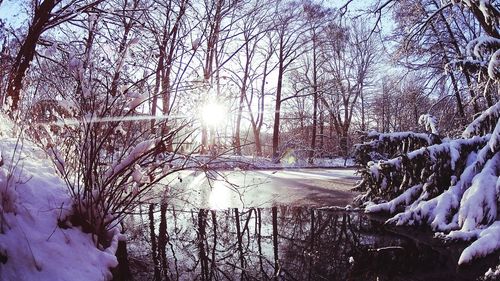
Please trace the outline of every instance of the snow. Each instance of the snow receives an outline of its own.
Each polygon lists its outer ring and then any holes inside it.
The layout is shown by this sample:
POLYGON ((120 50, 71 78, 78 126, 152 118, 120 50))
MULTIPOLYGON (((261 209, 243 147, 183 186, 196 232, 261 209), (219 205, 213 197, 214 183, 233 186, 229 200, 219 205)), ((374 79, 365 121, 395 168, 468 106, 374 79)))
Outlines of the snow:
POLYGON ((437 121, 435 117, 429 114, 424 114, 419 117, 419 124, 424 126, 426 130, 430 130, 432 134, 439 134, 437 127, 437 121))
POLYGON ((201 41, 201 38, 197 38, 193 41, 192 42, 192 50, 196 50, 199 46, 201 41))
POLYGON ((481 224, 485 222, 490 223, 496 219, 497 210, 496 186, 499 175, 495 168, 500 166, 500 151, 492 158, 488 160, 481 172, 474 177, 471 187, 466 190, 462 198, 459 211, 459 224, 462 225, 462 230, 473 230, 481 224))
POLYGON ((469 56, 482 57, 483 57, 484 53, 484 51, 489 49, 493 46, 497 46, 500 45, 500 39, 495 38, 487 35, 484 35, 472 40, 468 43, 466 49, 467 47, 468 54, 469 56))
POLYGON ((491 79, 497 79, 498 75, 496 74, 499 73, 500 61, 500 49, 493 54, 488 64, 488 75, 489 75, 491 79))
POLYGON ((82 61, 78 58, 74 56, 74 57, 71 58, 68 63, 68 66, 67 66, 70 71, 72 71, 76 72, 80 70, 83 65, 82 61))
POLYGON ((463 251, 459 259, 458 264, 464 264, 469 262, 476 258, 483 257, 487 255, 492 253, 500 248, 500 221, 496 221, 491 225, 483 230, 479 234, 479 238, 475 241, 463 251))
POLYGON ((57 43, 52 43, 54 44, 51 44, 49 48, 46 49, 45 54, 45 55, 50 57, 51 56, 55 55, 55 54, 57 51, 58 46, 57 43))
POLYGON ((500 118, 497 122, 497 123, 490 139, 488 143, 489 146, 492 152, 499 151, 500 149, 500 118))
POLYGON ((206 167, 212 169, 229 169, 233 170, 244 169, 272 169, 305 168, 328 168, 351 167, 355 166, 353 158, 346 159, 341 157, 333 158, 315 158, 313 164, 309 164, 308 159, 303 159, 292 157, 284 159, 279 163, 275 163, 272 159, 264 157, 249 156, 245 155, 241 156, 231 155, 220 155, 216 158, 211 156, 194 154, 183 157, 176 155, 172 161, 173 167, 178 167, 182 166, 188 169, 196 169, 202 167, 206 167))
MULTIPOLYGON (((484 123, 486 123, 488 119, 498 120, 500 116, 500 101, 481 113, 481 115, 474 120, 474 121, 470 123, 464 131, 462 135, 465 138, 469 138, 475 135, 479 135, 482 129, 484 123)), ((496 124, 498 123, 493 123, 496 124)))
POLYGON ((441 231, 449 234, 437 234, 440 238, 470 241, 476 240, 463 251, 459 264, 466 263, 476 258, 485 256, 500 249, 500 224, 498 220, 498 196, 500 189, 500 154, 498 147, 499 121, 493 117, 498 115, 499 109, 497 104, 489 109, 475 120, 464 132, 465 139, 446 140, 442 143, 414 150, 401 157, 367 163, 365 173, 376 186, 368 186, 381 193, 385 192, 389 187, 398 189, 405 188, 404 192, 388 202, 365 204, 365 212, 382 212, 397 213, 386 222, 398 225, 417 225, 428 224, 435 231, 441 231), (449 181, 450 186, 438 194, 432 194, 436 176, 441 176, 440 171, 435 169, 450 169, 449 181), (412 175, 417 175, 421 173, 420 177, 414 178, 411 185, 402 180, 402 187, 387 185, 393 181, 393 175, 395 171, 402 172, 405 179, 408 173, 412 175), (433 164, 432 171, 423 172, 414 168, 415 161, 429 161, 433 164), (473 136, 479 132, 488 132, 484 125, 489 126, 495 125, 493 134, 486 134, 482 136, 473 136), (457 165, 465 161, 466 165, 463 171, 457 174, 457 165), (443 159, 447 160, 445 165, 439 164, 443 159), (398 208, 405 208, 402 212, 398 213, 398 208))
POLYGON ((499 263, 494 269, 492 268, 489 269, 485 274, 483 279, 486 280, 499 280, 500 278, 500 261, 499 263))
POLYGON ((129 100, 129 102, 128 106, 130 109, 134 109, 146 101, 148 97, 147 95, 143 95, 139 93, 133 91, 129 91, 126 96, 129 100))
MULTIPOLYGON (((100 251, 93 241, 91 234, 84 233, 77 227, 72 227, 67 219, 71 214, 72 201, 68 194, 63 180, 57 176, 53 167, 49 165, 50 161, 43 152, 27 141, 23 141, 5 136, 5 119, 0 116, 0 130, 2 134, 0 138, 0 149, 4 164, 0 166, 0 254, 7 257, 6 264, 0 264, 0 280, 18 280, 22 281, 41 280, 109 280, 113 277, 109 269, 117 265, 115 254, 117 243, 112 243, 111 247, 100 251), (68 227, 60 227, 58 222, 64 222, 68 227)), ((116 231, 114 240, 119 238, 116 231)))
POLYGON ((108 179, 113 177, 121 172, 125 168, 129 166, 135 162, 140 156, 145 154, 147 151, 151 150, 156 147, 160 140, 160 138, 154 138, 156 139, 151 139, 143 141, 136 145, 131 151, 128 156, 114 163, 111 168, 107 170, 105 174, 105 178, 108 179))
POLYGON ((134 170, 132 174, 133 181, 137 183, 137 184, 141 184, 146 182, 147 177, 140 166, 141 165, 135 164, 134 166, 134 170))
POLYGON ((354 258, 351 256, 350 256, 348 260, 349 264, 354 264, 355 262, 354 258))
POLYGON ((388 202, 377 204, 368 205, 365 209, 365 212, 369 213, 385 211, 385 212, 394 213, 397 207, 403 203, 407 205, 411 202, 411 200, 418 192, 422 190, 422 184, 418 184, 408 189, 400 195, 392 200, 388 202))
MULTIPOLYGON (((470 163, 461 175, 458 181, 457 181, 445 191, 436 197, 427 201, 424 192, 420 196, 414 203, 406 207, 405 211, 396 215, 387 222, 398 224, 396 225, 413 224, 421 224, 423 220, 431 225, 432 229, 439 231, 447 231, 459 228, 458 220, 458 216, 452 216, 450 221, 450 212, 457 209, 463 195, 472 183, 474 185, 473 179, 477 181, 476 185, 481 183, 475 177, 478 172, 476 166, 480 165, 488 152, 488 147, 484 147, 479 152, 477 157, 469 157, 466 162, 470 163)), ((442 150, 443 148, 456 142, 471 144, 475 142, 485 142, 489 140, 489 135, 484 137, 476 137, 465 140, 456 140, 446 143, 429 147, 428 150, 424 150, 419 153, 431 152, 435 149, 442 150)), ((471 197, 482 198, 483 193, 478 191, 469 193, 471 197)), ((376 207, 374 206, 369 210, 374 213, 378 207, 384 210, 391 206, 384 206, 376 207)), ((404 203, 402 199, 408 199, 406 198, 394 199, 398 204, 404 203)), ((488 187, 479 188, 481 191, 488 190, 488 187)), ((393 162, 398 159, 392 159, 393 162)), ((490 189, 487 193, 491 193, 490 189)), ((411 193, 413 191, 406 191, 411 193)), ((487 200, 487 198, 482 199, 487 200)))
POLYGON ((416 133, 411 131, 405 132, 380 133, 373 131, 368 133, 367 138, 372 139, 380 141, 385 141, 383 140, 388 139, 391 141, 397 141, 401 139, 410 138, 424 139, 429 145, 433 143, 428 134, 422 133, 416 133))
POLYGON ((492 17, 491 12, 490 12, 488 7, 491 6, 490 1, 491 0, 479 0, 479 9, 482 13, 487 22, 491 22, 492 19, 490 18, 492 17))

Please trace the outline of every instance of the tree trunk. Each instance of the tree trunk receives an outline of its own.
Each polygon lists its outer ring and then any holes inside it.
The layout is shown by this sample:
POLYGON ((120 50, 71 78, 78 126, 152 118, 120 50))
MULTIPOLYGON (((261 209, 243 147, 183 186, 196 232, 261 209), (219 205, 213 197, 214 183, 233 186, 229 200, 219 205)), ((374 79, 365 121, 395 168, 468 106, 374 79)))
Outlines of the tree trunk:
POLYGON ((318 104, 319 108, 319 130, 320 128, 319 137, 319 142, 320 156, 323 156, 324 142, 324 137, 325 139, 324 132, 324 126, 325 128, 324 122, 325 124, 324 115, 321 103, 318 104))
POLYGON ((256 155, 260 157, 263 155, 262 150, 262 146, 260 138, 260 131, 255 127, 254 129, 253 127, 254 138, 256 151, 256 155))
POLYGON ((197 240, 199 252, 199 256, 201 268, 201 280, 209 280, 208 258, 205 247, 206 237, 207 210, 198 210, 198 235, 197 240))
POLYGON ((283 78, 284 75, 283 48, 282 44, 280 44, 279 57, 279 62, 278 75, 276 95, 274 118, 273 132, 272 145, 272 156, 274 162, 279 162, 279 154, 278 150, 279 142, 280 115, 281 103, 281 98, 283 78))
MULTIPOLYGON (((211 79, 213 72, 213 65, 216 54, 217 43, 219 38, 220 26, 222 18, 222 8, 224 4, 224 0, 216 0, 215 15, 214 13, 213 19, 210 14, 207 14, 207 18, 209 27, 209 33, 207 37, 207 50, 205 58, 204 67, 204 82, 211 84, 211 79)), ((201 137, 202 143, 200 153, 203 154, 207 154, 209 146, 208 131, 206 124, 202 124, 202 128, 201 137)))
MULTIPOLYGON (((310 235, 309 244, 310 242, 309 248, 309 252, 312 253, 314 252, 315 248, 315 234, 314 230, 315 226, 315 216, 313 208, 311 211, 311 218, 310 235)), ((313 257, 309 257, 309 269, 308 280, 312 280, 312 275, 313 261, 313 257)))
MULTIPOLYGON (((185 13, 186 5, 186 0, 182 0, 180 4, 179 11, 178 15, 172 28, 169 33, 169 50, 167 55, 165 58, 165 69, 163 73, 162 82, 162 101, 163 103, 162 112, 165 118, 161 129, 163 137, 170 133, 169 119, 168 117, 171 111, 170 103, 171 95, 171 81, 170 83, 171 78, 172 66, 174 59, 175 50, 177 42, 177 38, 181 21, 185 13)), ((166 147, 167 151, 173 151, 172 146, 172 142, 173 138, 169 138, 167 142, 166 147)))
POLYGON ((244 280, 246 279, 245 270, 245 266, 243 250, 243 245, 242 247, 243 242, 242 238, 243 235, 241 230, 240 219, 238 208, 235 208, 234 211, 236 228, 237 232, 236 231, 237 239, 237 249, 239 254, 240 266, 242 273, 240 280, 244 280))
POLYGON ((316 48, 315 40, 315 35, 313 35, 313 88, 313 100, 314 98, 313 105, 313 119, 311 139, 311 148, 309 154, 309 158, 308 162, 311 164, 313 163, 315 148, 316 150, 316 143, 317 121, 318 99, 317 71, 316 48))
POLYGON ((130 270, 128 259, 128 254, 125 241, 119 241, 116 253, 116 255, 118 262, 118 266, 112 270, 113 277, 113 281, 127 281, 132 280, 132 276, 130 270))
POLYGON ((236 123, 235 134, 235 154, 237 155, 241 155, 241 144, 240 131, 243 108, 246 94, 246 85, 248 78, 249 73, 250 57, 248 44, 246 44, 246 61, 245 68, 242 81, 242 85, 240 93, 239 103, 236 123))
POLYGON ((211 211, 212 222, 213 228, 213 241, 211 258, 210 275, 210 280, 214 280, 214 277, 217 270, 216 257, 217 242, 218 238, 217 226, 217 222, 216 211, 212 210, 211 211))
MULTIPOLYGON (((127 23, 125 18, 124 22, 124 32, 119 43, 118 50, 118 62, 116 62, 113 78, 111 83, 111 87, 110 92, 111 97, 115 97, 117 95, 118 91, 119 82, 123 63, 125 59, 129 34, 132 28, 135 21, 132 16, 127 23)), ((133 13, 137 7, 139 1, 135 1, 131 10, 133 13)), ((123 7, 122 13, 125 14, 128 7, 123 7)))
POLYGON ((43 32, 50 19, 52 10, 56 4, 56 0, 44 0, 39 6, 37 10, 35 10, 34 17, 25 40, 22 44, 9 74, 9 80, 7 90, 7 97, 10 97, 12 103, 10 109, 11 117, 14 113, 18 109, 20 98, 20 92, 22 88, 22 83, 30 64, 34 57, 36 46, 39 38, 43 32))

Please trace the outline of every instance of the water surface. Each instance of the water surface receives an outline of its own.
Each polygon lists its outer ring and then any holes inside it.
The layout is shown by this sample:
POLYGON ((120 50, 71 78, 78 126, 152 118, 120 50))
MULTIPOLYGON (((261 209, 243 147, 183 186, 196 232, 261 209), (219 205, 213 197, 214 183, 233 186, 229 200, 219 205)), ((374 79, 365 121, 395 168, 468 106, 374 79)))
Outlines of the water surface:
POLYGON ((200 209, 182 210, 164 205, 149 205, 148 211, 154 211, 143 222, 145 231, 135 241, 143 241, 129 249, 136 280, 155 280, 155 275, 162 280, 442 280, 473 280, 487 269, 487 263, 480 263, 474 267, 456 268, 460 248, 456 246, 449 247, 431 239, 420 239, 414 230, 399 232, 383 225, 380 220, 357 212, 336 211, 303 207, 280 207, 216 210, 200 209), (154 237, 150 235, 153 227, 154 237))

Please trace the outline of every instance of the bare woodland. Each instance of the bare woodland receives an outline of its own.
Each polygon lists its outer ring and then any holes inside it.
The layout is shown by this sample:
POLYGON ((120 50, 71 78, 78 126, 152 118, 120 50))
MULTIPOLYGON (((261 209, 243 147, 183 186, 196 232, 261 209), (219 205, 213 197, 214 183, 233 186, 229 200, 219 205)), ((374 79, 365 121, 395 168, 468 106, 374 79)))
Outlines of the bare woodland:
MULTIPOLYGON (((148 201, 151 189, 172 172, 189 168, 208 169, 209 163, 221 155, 264 157, 278 163, 289 152, 313 165, 320 158, 355 157, 362 180, 356 189, 363 192, 356 202, 370 212, 387 212, 394 216, 388 222, 400 225, 428 225, 445 239, 478 240, 495 230, 499 238, 500 166, 500 24, 500 9, 497 1, 475 1, 400 0, 376 1, 362 10, 350 9, 359 1, 351 0, 336 6, 329 1, 183 0, 35 0, 19 2, 19 27, 3 20, 0 27, 0 93, 1 111, 15 122, 20 136, 30 139, 45 150, 67 185, 74 202, 74 215, 67 220, 98 236, 96 243, 106 245, 110 243, 109 231, 139 205, 148 201), (208 113, 222 116, 215 125, 202 116, 205 105, 218 105, 218 111, 208 113)), ((459 260, 465 264, 480 255, 473 245, 459 260)), ((154 251, 165 249, 165 242, 153 234, 154 251)), ((154 262, 155 268, 166 259, 160 251, 154 262)), ((204 213, 199 225, 207 223, 209 213, 204 213)), ((488 254, 498 249, 498 245, 490 248, 488 254)), ((155 271, 155 280, 160 280, 159 271, 155 271)))

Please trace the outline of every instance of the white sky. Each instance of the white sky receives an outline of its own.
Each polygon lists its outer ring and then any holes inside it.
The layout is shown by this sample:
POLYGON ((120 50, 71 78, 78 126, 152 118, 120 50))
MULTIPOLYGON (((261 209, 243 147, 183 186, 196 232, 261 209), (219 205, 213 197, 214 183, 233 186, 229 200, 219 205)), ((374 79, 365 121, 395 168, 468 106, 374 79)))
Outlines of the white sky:
POLYGON ((24 1, 16 0, 4 0, 0 7, 0 19, 5 20, 8 26, 12 26, 13 28, 17 28, 21 26, 26 18, 25 17, 25 13, 22 13, 23 9, 23 5, 24 1))

